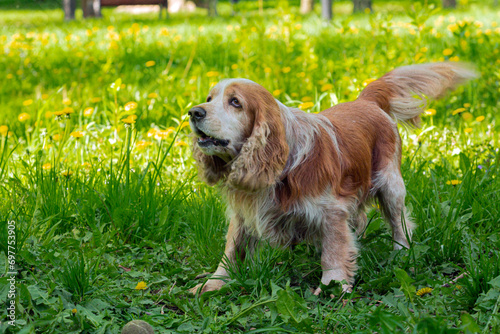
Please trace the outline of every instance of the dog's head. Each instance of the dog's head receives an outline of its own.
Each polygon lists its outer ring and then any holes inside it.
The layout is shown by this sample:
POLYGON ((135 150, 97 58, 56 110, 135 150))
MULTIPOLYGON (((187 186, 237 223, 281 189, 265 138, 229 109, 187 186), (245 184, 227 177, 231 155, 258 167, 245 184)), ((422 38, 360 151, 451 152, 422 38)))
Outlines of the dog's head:
POLYGON ((190 124, 192 131, 195 136, 193 144, 194 156, 200 167, 200 175, 208 184, 215 184, 221 179, 226 179, 232 187, 252 191, 264 188, 276 182, 284 167, 288 156, 288 147, 285 137, 285 131, 279 107, 276 101, 270 93, 261 86, 249 80, 243 79, 228 79, 220 82, 210 91, 205 103, 196 106, 189 110, 190 124))

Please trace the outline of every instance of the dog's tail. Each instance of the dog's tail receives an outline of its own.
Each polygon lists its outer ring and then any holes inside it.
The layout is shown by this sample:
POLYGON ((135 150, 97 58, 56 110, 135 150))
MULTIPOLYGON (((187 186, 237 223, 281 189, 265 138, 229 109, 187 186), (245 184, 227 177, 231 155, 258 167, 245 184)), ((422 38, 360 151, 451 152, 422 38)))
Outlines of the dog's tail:
POLYGON ((477 73, 470 64, 454 62, 443 62, 441 63, 436 63, 413 65, 397 68, 377 80, 370 83, 359 95, 358 99, 368 100, 374 102, 381 108, 398 121, 418 126, 420 120, 419 115, 423 112, 426 107, 428 98, 433 99, 441 98, 448 90, 452 90, 468 80, 478 77, 477 73))

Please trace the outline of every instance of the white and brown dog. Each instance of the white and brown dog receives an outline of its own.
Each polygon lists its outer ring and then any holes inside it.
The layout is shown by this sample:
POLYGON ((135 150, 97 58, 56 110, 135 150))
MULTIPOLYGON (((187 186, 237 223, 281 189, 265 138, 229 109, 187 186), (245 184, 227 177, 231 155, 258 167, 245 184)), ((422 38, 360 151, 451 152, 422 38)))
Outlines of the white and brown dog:
MULTIPOLYGON (((245 256, 245 250, 251 240, 264 239, 275 245, 290 245, 301 241, 316 242, 321 248, 322 283, 327 285, 333 280, 353 283, 356 267, 357 250, 351 230, 362 231, 366 224, 365 203, 372 198, 378 199, 383 215, 391 226, 395 248, 408 247, 413 226, 405 210, 405 185, 400 171, 401 155, 401 141, 397 126, 398 121, 418 125, 419 117, 425 106, 425 98, 439 98, 447 91, 476 76, 468 66, 458 63, 434 63, 397 68, 367 86, 355 101, 340 104, 316 114, 310 114, 284 105, 258 84, 246 79, 230 79, 221 81, 210 92, 205 102, 189 110, 190 125, 195 137, 193 144, 194 157, 199 167, 199 175, 208 185, 220 184, 228 205, 229 224, 225 254, 226 261, 234 261, 236 256, 245 256)), ((220 289, 228 274, 222 261, 211 280, 190 290, 194 293, 220 289)))

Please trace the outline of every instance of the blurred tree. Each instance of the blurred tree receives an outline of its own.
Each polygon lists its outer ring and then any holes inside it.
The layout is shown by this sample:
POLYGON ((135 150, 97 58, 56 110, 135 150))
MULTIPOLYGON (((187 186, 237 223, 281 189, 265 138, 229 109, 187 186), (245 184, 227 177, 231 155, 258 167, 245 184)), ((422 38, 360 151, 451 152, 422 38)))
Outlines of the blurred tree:
POLYGON ((353 12, 361 12, 366 10, 367 9, 372 10, 372 1, 370 0, 353 0, 353 12))
POLYGON ((100 5, 101 1, 99 0, 81 0, 82 7, 83 13, 83 17, 101 17, 101 10, 100 5))
POLYGON ((456 8, 456 0, 442 0, 442 7, 445 8, 456 8))
POLYGON ((301 14, 305 14, 309 13, 313 10, 314 6, 314 0, 301 0, 300 5, 300 12, 301 14))
POLYGON ((321 0, 321 4, 322 8, 321 13, 322 11, 322 17, 326 20, 330 21, 331 20, 333 15, 332 8, 333 0, 321 0))
POLYGON ((63 7, 65 16, 65 20, 73 20, 75 17, 76 4, 76 0, 63 0, 63 7))

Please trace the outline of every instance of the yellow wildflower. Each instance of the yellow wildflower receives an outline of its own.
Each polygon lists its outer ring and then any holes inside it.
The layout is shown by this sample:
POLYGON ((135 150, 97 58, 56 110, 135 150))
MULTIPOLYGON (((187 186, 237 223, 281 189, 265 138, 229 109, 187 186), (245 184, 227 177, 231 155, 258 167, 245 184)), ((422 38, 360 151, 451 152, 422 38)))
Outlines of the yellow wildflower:
POLYGON ((482 122, 485 118, 485 116, 478 116, 476 119, 477 122, 482 122))
POLYGON ((314 105, 314 103, 312 102, 304 102, 306 103, 301 103, 298 107, 302 110, 304 110, 312 108, 314 105))
POLYGON ((284 73, 288 73, 292 70, 291 69, 290 67, 286 67, 282 69, 282 72, 284 73))
POLYGON ((125 110, 128 111, 135 110, 138 106, 139 105, 135 102, 131 101, 127 103, 126 103, 124 107, 125 110))
POLYGON ((325 84, 321 87, 321 91, 324 92, 330 90, 334 87, 333 84, 325 84))
POLYGON ((156 62, 152 60, 151 61, 147 61, 145 64, 146 67, 150 67, 155 66, 156 62))
POLYGON ((0 126, 0 133, 2 136, 6 136, 8 132, 8 126, 4 125, 0 126))
POLYGON ((231 64, 231 69, 234 70, 238 69, 238 65, 237 64, 233 64, 232 66, 231 64))
POLYGON ((450 56, 453 52, 453 50, 448 48, 444 50, 442 51, 444 52, 442 52, 444 56, 450 56))
POLYGON ((148 130, 147 135, 149 137, 154 137, 159 130, 153 128, 153 129, 148 130))
POLYGON ((155 134, 154 135, 155 139, 159 140, 163 140, 168 138, 168 136, 173 132, 170 128, 166 130, 157 130, 155 134))
POLYGON ((121 120, 123 123, 127 124, 131 125, 129 124, 134 124, 136 122, 134 117, 131 117, 136 115, 131 115, 121 120))
POLYGON ((32 99, 28 99, 28 100, 23 101, 23 106, 31 106, 29 105, 33 104, 33 100, 32 99))
POLYGON ((364 87, 365 87, 372 82, 376 80, 375 78, 370 78, 365 80, 364 80, 362 84, 363 86, 364 87))
POLYGON ((427 109, 424 114, 427 116, 434 116, 436 114, 436 110, 431 108, 432 109, 427 109))
POLYGON ((146 282, 142 281, 140 282, 136 285, 135 290, 144 290, 148 287, 147 286, 146 282))
POLYGON ((51 114, 56 115, 54 116, 59 117, 63 115, 64 115, 64 111, 62 110, 58 111, 56 111, 51 114))
POLYGON ((454 186, 462 183, 462 181, 458 180, 454 179, 456 180, 451 180, 446 182, 447 185, 452 185, 454 186))
POLYGON ((421 289, 416 292, 416 295, 421 297, 422 296, 426 294, 430 294, 433 290, 433 289, 429 287, 426 287, 421 289))
POLYGON ((88 117, 92 115, 94 111, 94 108, 90 107, 89 107, 85 109, 84 110, 83 115, 87 117, 88 117))
POLYGON ((71 136, 77 139, 78 139, 84 136, 84 133, 81 131, 73 131, 75 132, 71 132, 70 135, 71 136))
POLYGON ((455 115, 463 112, 467 109, 463 108, 459 108, 455 110, 452 112, 452 115, 455 115))
POLYGON ((48 99, 49 95, 47 94, 43 94, 42 93, 41 98, 44 100, 48 99))
POLYGON ((137 142, 135 146, 138 150, 142 150, 152 145, 152 143, 148 141, 141 140, 137 142))
POLYGON ((188 144, 186 142, 182 141, 177 141, 175 144, 175 146, 179 147, 180 146, 188 146, 188 144))
POLYGON ((26 121, 31 118, 31 116, 27 113, 21 113, 22 114, 19 114, 18 119, 21 123, 22 122, 26 121))
POLYGON ((71 310, 72 314, 76 314, 77 313, 77 309, 75 308, 74 308, 71 310))
POLYGON ((464 103, 463 107, 464 105, 464 108, 470 108, 471 104, 469 103, 464 103))
POLYGON ((277 97, 278 96, 282 93, 282 90, 280 89, 275 90, 273 92, 273 96, 277 97))
POLYGON ((69 177, 74 173, 70 170, 66 171, 63 171, 61 174, 62 176, 70 178, 69 177))
POLYGON ((74 113, 74 109, 70 107, 67 107, 62 110, 62 111, 65 115, 69 115, 73 113, 74 113))
POLYGON ((206 76, 210 78, 213 77, 215 77, 219 75, 219 72, 215 71, 210 71, 206 73, 206 76))
POLYGON ((52 136, 52 138, 54 141, 58 141, 62 139, 62 135, 60 134, 54 134, 56 135, 52 136))
POLYGON ((302 102, 309 102, 313 100, 312 97, 308 96, 304 96, 302 99, 302 102))
POLYGON ((465 134, 466 133, 468 133, 472 132, 473 129, 471 128, 468 128, 464 129, 465 134))
POLYGON ((267 66, 264 70, 265 73, 271 73, 272 71, 272 69, 268 67, 267 66))
POLYGON ((46 163, 42 165, 42 169, 45 170, 51 169, 52 167, 53 166, 49 163, 46 163))
POLYGON ((64 104, 62 105, 70 105, 72 101, 69 99, 64 99, 62 103, 64 104))
POLYGON ((91 102, 93 103, 97 103, 101 101, 102 99, 99 97, 93 97, 92 99, 91 97, 91 102))
POLYGON ((469 121, 473 119, 473 115, 469 112, 465 112, 462 114, 462 118, 466 121, 469 121))
POLYGON ((151 99, 155 99, 158 98, 158 94, 154 92, 149 94, 148 95, 147 97, 151 99))

